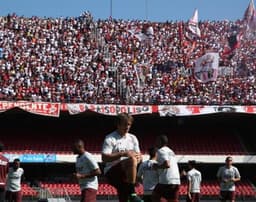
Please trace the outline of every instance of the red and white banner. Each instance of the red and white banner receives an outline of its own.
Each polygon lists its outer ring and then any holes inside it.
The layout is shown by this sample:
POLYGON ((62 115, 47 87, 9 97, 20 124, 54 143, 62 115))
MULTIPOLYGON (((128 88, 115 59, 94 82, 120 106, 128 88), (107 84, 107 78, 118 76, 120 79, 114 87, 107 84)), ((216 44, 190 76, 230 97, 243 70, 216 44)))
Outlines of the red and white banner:
POLYGON ((182 116, 201 115, 219 113, 243 113, 256 114, 256 106, 208 106, 190 105, 162 105, 158 106, 158 111, 161 117, 162 116, 182 116))
POLYGON ((218 76, 219 58, 219 54, 217 53, 206 53, 206 54, 196 60, 195 65, 194 72, 194 76, 197 81, 204 83, 211 81, 216 81, 216 80, 218 76))
POLYGON ((201 115, 219 113, 239 113, 256 114, 256 105, 248 106, 237 106, 232 105, 228 106, 227 105, 221 106, 189 105, 127 105, 95 104, 77 103, 73 104, 61 103, 34 102, 20 101, 14 102, 4 101, 0 101, 0 112, 4 112, 11 109, 16 107, 28 112, 35 114, 42 115, 46 116, 59 117, 61 111, 68 111, 72 115, 78 114, 82 113, 86 111, 90 111, 106 115, 110 115, 114 116, 120 113, 128 113, 132 115, 137 115, 157 113, 161 116, 186 116, 201 115))
POLYGON ((47 116, 59 117, 60 111, 60 103, 54 103, 38 102, 20 101, 14 102, 4 101, 0 101, 0 112, 4 112, 8 110, 16 107, 28 112, 35 114, 47 116))
POLYGON ((152 112, 152 106, 131 105, 107 105, 87 104, 81 103, 79 104, 67 104, 67 108, 70 114, 72 115, 81 113, 87 111, 87 110, 95 112, 106 115, 116 115, 120 113, 128 113, 133 115, 146 114, 151 114, 152 112))

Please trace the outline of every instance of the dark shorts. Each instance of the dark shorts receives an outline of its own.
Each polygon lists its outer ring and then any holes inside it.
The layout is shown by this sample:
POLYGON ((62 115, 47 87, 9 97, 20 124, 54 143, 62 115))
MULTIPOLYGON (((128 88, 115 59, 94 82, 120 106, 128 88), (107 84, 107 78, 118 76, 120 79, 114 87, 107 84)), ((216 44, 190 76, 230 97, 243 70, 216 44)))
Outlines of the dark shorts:
POLYGON ((109 169, 105 175, 109 184, 116 188, 118 193, 119 202, 127 202, 129 194, 128 191, 126 181, 126 173, 122 165, 122 161, 117 164, 113 166, 109 169))
POLYGON ((97 190, 89 188, 85 188, 87 189, 83 189, 81 195, 81 202, 96 202, 97 190))
POLYGON ((160 198, 162 197, 168 200, 178 201, 179 199, 179 185, 175 185, 169 184, 171 185, 165 184, 157 184, 152 194, 153 202, 154 200, 154 198, 160 198))
POLYGON ((22 202, 22 191, 13 192, 9 191, 6 191, 6 193, 5 197, 6 201, 11 202, 22 202))
POLYGON ((224 200, 235 200, 235 191, 221 191, 220 194, 220 195, 221 198, 219 199, 224 200))
POLYGON ((105 175, 108 181, 108 183, 116 188, 121 188, 119 187, 124 185, 122 184, 124 184, 126 179, 126 175, 125 170, 124 170, 122 165, 122 161, 117 164, 113 166, 107 171, 106 175, 105 175))
POLYGON ((152 195, 143 195, 143 201, 146 202, 152 202, 152 195))
POLYGON ((200 193, 191 193, 191 200, 187 195, 186 201, 189 202, 199 202, 200 200, 200 193))
POLYGON ((0 202, 4 202, 5 200, 5 189, 4 188, 0 188, 0 202))

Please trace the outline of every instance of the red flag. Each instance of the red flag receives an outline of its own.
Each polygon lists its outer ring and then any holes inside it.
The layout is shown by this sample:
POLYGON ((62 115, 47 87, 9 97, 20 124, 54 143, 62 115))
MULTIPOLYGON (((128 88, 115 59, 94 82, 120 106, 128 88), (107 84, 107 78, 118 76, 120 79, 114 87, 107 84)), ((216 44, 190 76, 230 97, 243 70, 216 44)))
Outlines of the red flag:
POLYGON ((242 35, 242 32, 238 33, 240 34, 234 34, 228 37, 228 46, 230 47, 226 47, 222 54, 222 56, 227 56, 231 59, 234 55, 234 51, 238 48, 240 47, 240 43, 242 35))

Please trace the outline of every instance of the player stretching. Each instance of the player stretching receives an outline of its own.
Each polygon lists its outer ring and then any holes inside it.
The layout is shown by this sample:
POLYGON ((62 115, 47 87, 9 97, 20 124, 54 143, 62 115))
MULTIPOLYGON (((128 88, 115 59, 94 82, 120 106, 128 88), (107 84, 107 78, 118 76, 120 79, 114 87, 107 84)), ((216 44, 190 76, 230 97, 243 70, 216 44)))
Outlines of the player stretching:
POLYGON ((137 139, 134 135, 129 133, 130 128, 133 122, 133 117, 125 113, 117 115, 117 129, 113 132, 106 136, 103 144, 102 155, 102 159, 106 164, 104 171, 106 177, 109 183, 116 188, 118 193, 119 201, 124 202, 130 201, 131 202, 141 202, 141 199, 136 195, 135 190, 135 186, 137 171, 137 166, 139 162, 141 162, 142 158, 140 153, 139 144, 137 139))

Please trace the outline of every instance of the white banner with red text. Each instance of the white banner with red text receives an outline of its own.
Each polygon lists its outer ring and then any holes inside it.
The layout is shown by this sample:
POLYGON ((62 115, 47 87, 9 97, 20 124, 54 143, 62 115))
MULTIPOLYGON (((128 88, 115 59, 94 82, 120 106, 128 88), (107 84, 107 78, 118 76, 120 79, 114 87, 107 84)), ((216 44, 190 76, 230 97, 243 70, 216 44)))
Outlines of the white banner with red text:
POLYGON ((0 101, 0 112, 4 112, 11 109, 15 108, 19 108, 25 111, 35 114, 42 115, 46 116, 59 117, 60 111, 60 103, 56 103, 38 102, 20 101, 15 102, 7 101, 0 101))
POLYGON ((81 103, 79 104, 67 104, 67 108, 68 112, 72 115, 78 114, 84 112, 88 110, 94 112, 106 115, 116 115, 120 113, 126 113, 134 115, 145 114, 151 114, 153 113, 152 106, 147 106, 149 105, 144 106, 140 105, 105 105, 91 104, 87 104, 81 103))
POLYGON ((128 113, 132 115, 139 115, 157 113, 161 116, 183 116, 202 115, 218 113, 239 113, 256 114, 256 105, 248 106, 226 105, 207 106, 205 105, 124 105, 102 104, 95 104, 77 103, 73 104, 59 103, 37 102, 21 101, 14 102, 8 101, 0 101, 0 112, 4 112, 11 109, 15 108, 19 108, 25 111, 35 114, 42 115, 46 116, 59 117, 61 111, 67 111, 71 115, 79 114, 84 112, 89 111, 105 115, 109 115, 113 116, 122 113, 128 113))

